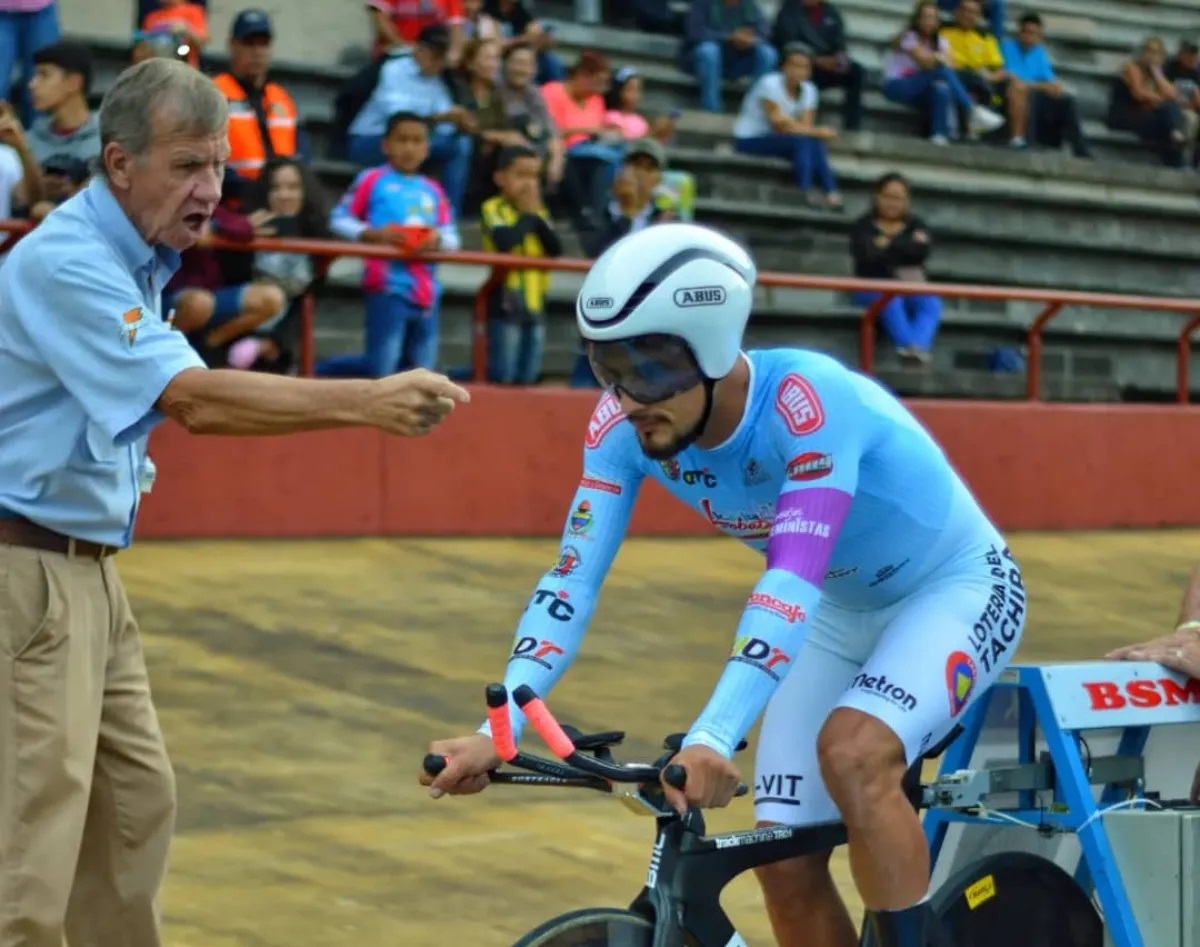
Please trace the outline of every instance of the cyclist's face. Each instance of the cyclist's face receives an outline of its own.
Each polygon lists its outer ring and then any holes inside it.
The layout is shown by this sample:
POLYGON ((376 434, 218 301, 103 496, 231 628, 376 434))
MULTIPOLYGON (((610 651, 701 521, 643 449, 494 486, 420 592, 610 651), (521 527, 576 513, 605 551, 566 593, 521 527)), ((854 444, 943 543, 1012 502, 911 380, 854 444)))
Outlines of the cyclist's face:
POLYGON ((691 443, 694 433, 702 418, 705 406, 705 390, 701 383, 666 400, 652 404, 640 404, 623 391, 618 391, 617 395, 622 410, 634 427, 644 454, 653 460, 666 460, 676 455, 691 443))

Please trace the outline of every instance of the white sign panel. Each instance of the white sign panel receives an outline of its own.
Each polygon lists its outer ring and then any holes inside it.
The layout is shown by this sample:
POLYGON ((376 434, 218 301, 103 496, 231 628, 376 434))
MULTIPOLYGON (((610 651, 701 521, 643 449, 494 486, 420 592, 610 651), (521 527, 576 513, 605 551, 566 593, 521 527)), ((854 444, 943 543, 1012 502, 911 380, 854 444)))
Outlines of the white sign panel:
POLYGON ((1157 663, 1104 661, 1041 665, 1039 670, 1048 692, 1058 725, 1063 729, 1079 730, 1195 723, 1200 722, 1200 681, 1167 670, 1157 663))

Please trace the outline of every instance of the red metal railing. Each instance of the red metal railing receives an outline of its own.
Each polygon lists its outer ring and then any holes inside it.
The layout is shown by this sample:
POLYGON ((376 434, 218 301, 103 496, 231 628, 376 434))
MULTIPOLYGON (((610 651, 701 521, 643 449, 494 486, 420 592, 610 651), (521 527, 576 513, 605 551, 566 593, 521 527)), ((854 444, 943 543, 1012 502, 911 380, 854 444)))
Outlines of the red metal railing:
MULTIPOLYGON (((865 309, 860 327, 859 354, 860 368, 869 374, 874 368, 878 318, 885 306, 898 296, 927 295, 967 300, 1032 302, 1044 305, 1026 331, 1027 357, 1026 398, 1040 401, 1044 328, 1067 306, 1083 306, 1178 313, 1189 317, 1177 338, 1176 396, 1178 403, 1188 403, 1191 338, 1200 328, 1200 300, 1025 288, 1015 288, 943 283, 913 283, 765 272, 759 274, 759 285, 776 288, 879 293, 879 297, 865 309)), ((460 251, 428 253, 421 258, 430 261, 487 267, 490 271, 477 292, 474 309, 472 360, 475 381, 486 381, 487 298, 515 265, 521 268, 566 272, 585 272, 591 263, 581 259, 538 259, 483 252, 460 251)), ((258 250, 303 253, 331 261, 343 257, 406 259, 405 254, 386 246, 338 241, 260 238, 246 244, 217 239, 213 246, 224 250, 250 252, 258 250)), ((301 312, 300 371, 311 376, 314 362, 313 337, 315 306, 311 296, 305 299, 301 312)), ((0 220, 0 231, 11 234, 0 253, 33 228, 27 221, 0 220)))

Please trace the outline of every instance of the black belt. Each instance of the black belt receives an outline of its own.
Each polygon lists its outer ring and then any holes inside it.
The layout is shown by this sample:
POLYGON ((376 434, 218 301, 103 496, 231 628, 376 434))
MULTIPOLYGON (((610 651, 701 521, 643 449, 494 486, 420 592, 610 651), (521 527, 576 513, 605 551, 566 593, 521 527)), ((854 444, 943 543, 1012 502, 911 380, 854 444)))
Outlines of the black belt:
POLYGON ((75 539, 46 528, 24 518, 0 515, 0 543, 58 553, 73 557, 85 558, 99 561, 118 552, 118 547, 102 545, 91 541, 75 539))

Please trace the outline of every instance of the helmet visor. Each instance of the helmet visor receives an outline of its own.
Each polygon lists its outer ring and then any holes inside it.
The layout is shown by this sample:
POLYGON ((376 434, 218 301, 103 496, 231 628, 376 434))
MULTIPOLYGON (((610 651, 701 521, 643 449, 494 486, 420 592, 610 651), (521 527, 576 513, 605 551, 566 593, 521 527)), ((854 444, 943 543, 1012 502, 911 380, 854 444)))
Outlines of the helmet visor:
POLYGON ((623 393, 640 404, 653 404, 667 400, 702 383, 705 378, 687 343, 678 336, 651 334, 623 340, 588 343, 588 357, 595 376, 602 386, 616 394, 623 393))

